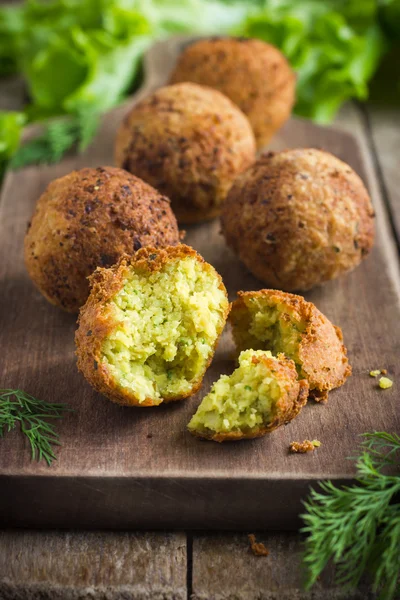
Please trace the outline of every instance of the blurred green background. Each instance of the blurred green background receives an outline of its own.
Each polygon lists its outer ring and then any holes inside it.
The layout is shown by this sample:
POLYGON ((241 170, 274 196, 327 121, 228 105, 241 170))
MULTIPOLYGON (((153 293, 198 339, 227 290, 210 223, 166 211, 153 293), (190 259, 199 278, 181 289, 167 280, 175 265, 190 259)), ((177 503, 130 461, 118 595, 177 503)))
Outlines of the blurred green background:
POLYGON ((351 98, 365 101, 370 93, 375 101, 400 102, 400 0, 50 0, 28 0, 21 3, 0 7, 0 78, 19 74, 24 78, 29 100, 23 112, 0 111, 0 172, 18 149, 22 127, 26 123, 66 114, 71 116, 67 126, 56 123, 37 144, 36 151, 14 161, 14 166, 42 160, 58 160, 66 149, 76 142, 83 150, 95 134, 99 115, 117 104, 138 85, 141 59, 145 49, 156 40, 176 33, 225 34, 256 37, 276 45, 287 57, 298 75, 296 113, 320 123, 329 123, 342 103, 351 98))

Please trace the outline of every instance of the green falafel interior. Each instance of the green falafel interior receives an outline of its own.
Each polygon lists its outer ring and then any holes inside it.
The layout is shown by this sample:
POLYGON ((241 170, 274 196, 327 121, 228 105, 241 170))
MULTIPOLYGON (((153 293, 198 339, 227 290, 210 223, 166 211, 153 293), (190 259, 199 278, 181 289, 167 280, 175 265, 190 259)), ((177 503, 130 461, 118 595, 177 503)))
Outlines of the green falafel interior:
POLYGON ((301 342, 302 334, 306 328, 307 322, 290 313, 289 306, 270 301, 263 297, 259 298, 251 296, 242 298, 248 310, 231 313, 231 317, 235 340, 239 350, 246 348, 269 350, 274 354, 282 353, 294 361, 298 372, 301 376, 302 370, 299 355, 299 346, 301 342))
POLYGON ((210 392, 204 398, 188 425, 188 430, 202 437, 212 438, 216 434, 222 434, 218 441, 222 441, 224 434, 239 433, 250 435, 269 425, 275 418, 279 409, 277 403, 286 391, 286 387, 291 385, 290 381, 277 376, 271 364, 271 359, 278 366, 279 362, 269 351, 255 350, 250 349, 242 352, 239 357, 239 367, 229 376, 224 374, 214 383, 210 392))
POLYGON ((160 269, 149 271, 131 268, 126 275, 121 289, 108 303, 115 326, 105 339, 102 350, 104 363, 118 386, 136 396, 139 404, 150 399, 154 405, 165 400, 188 396, 200 381, 212 356, 216 342, 224 326, 229 307, 226 291, 218 275, 210 265, 201 261, 199 255, 188 255, 165 262, 160 269))

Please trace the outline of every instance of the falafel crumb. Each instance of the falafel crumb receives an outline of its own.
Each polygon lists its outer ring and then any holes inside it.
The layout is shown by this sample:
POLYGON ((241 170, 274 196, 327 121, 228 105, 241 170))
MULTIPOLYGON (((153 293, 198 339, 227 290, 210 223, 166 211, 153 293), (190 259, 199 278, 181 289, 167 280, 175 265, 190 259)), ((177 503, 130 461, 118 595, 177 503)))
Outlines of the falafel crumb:
POLYGON ((256 538, 254 534, 248 534, 248 539, 250 543, 250 549, 254 556, 267 556, 269 555, 269 551, 264 544, 260 542, 256 542, 256 538))
POLYGON ((292 453, 305 453, 314 451, 315 449, 321 445, 321 442, 317 440, 309 441, 311 440, 305 440, 302 442, 292 442, 289 447, 289 452, 292 453))
POLYGON ((386 375, 387 373, 387 369, 381 369, 380 373, 383 375, 386 375))
POLYGON ((379 380, 379 387, 382 389, 388 389, 392 387, 393 385, 393 381, 390 379, 386 377, 381 377, 379 380))
POLYGON ((369 372, 369 374, 370 376, 375 378, 376 377, 381 374, 381 370, 377 369, 378 370, 373 370, 369 372))

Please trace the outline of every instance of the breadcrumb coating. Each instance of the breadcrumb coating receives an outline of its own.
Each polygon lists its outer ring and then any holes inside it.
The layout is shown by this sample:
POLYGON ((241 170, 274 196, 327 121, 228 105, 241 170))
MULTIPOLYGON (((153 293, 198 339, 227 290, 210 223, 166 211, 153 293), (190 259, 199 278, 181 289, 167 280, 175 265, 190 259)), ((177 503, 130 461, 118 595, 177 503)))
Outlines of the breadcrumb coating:
POLYGON ((307 401, 308 385, 304 380, 299 381, 293 361, 280 354, 276 358, 269 352, 249 350, 240 353, 239 366, 230 376, 223 375, 214 383, 210 392, 205 396, 188 426, 189 431, 195 436, 219 442, 260 437, 289 422, 296 416, 307 401))
POLYGON ((171 76, 171 84, 186 81, 209 86, 218 90, 227 96, 247 115, 254 131, 258 148, 264 147, 290 116, 295 99, 296 77, 284 55, 275 47, 260 40, 245 38, 214 38, 198 41, 186 47, 178 59, 177 64, 171 76))
POLYGON ((200 387, 204 373, 210 363, 229 311, 226 289, 215 269, 191 248, 182 245, 163 249, 144 248, 131 257, 124 257, 110 269, 97 269, 91 278, 91 293, 85 306, 81 309, 76 339, 78 367, 92 386, 111 400, 123 405, 151 406, 188 397, 200 387))
POLYGON ((244 173, 237 178, 224 204, 221 219, 223 234, 228 244, 240 259, 255 276, 271 287, 287 291, 308 290, 315 286, 336 278, 354 269, 370 253, 374 239, 374 211, 367 191, 359 176, 345 163, 327 152, 310 148, 288 150, 276 153, 270 152, 262 156, 244 173))
POLYGON ((131 254, 145 246, 159 247, 178 244, 180 240, 177 223, 168 199, 142 180, 120 169, 112 167, 99 167, 77 170, 51 182, 38 201, 26 234, 24 247, 26 268, 33 282, 48 301, 70 312, 77 312, 87 299, 89 292, 88 276, 98 267, 108 267, 115 263, 125 253, 131 254))
POLYGON ((344 345, 341 329, 333 325, 316 307, 313 303, 307 301, 301 296, 274 290, 265 289, 255 292, 238 292, 238 298, 233 302, 229 319, 232 325, 234 339, 238 353, 247 348, 269 350, 275 353, 281 352, 294 361, 300 377, 308 380, 310 391, 310 396, 316 401, 327 401, 329 391, 342 385, 351 374, 351 369, 347 357, 347 351, 344 345))
POLYGON ((179 222, 190 223, 207 220, 220 214, 221 206, 235 178, 255 160, 255 142, 253 132, 246 116, 226 97, 216 90, 191 83, 182 83, 161 88, 134 106, 122 122, 117 134, 115 152, 117 164, 145 180, 171 199, 173 209, 179 222))

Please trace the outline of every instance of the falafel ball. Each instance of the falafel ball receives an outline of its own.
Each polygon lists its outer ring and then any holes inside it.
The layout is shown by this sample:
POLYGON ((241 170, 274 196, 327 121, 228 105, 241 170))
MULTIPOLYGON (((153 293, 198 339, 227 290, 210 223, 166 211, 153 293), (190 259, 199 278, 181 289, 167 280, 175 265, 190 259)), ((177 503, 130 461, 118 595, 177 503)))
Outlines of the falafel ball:
POLYGON ((239 357, 239 366, 231 376, 223 375, 213 385, 209 394, 205 396, 188 426, 189 431, 196 436, 219 442, 260 437, 293 419, 306 403, 308 394, 308 383, 304 380, 299 381, 294 362, 280 353, 276 359, 269 351, 248 349, 242 352, 239 357))
POLYGON ((48 301, 70 312, 77 312, 87 299, 89 292, 88 276, 99 266, 109 266, 115 263, 122 254, 131 253, 147 245, 158 247, 179 244, 179 233, 175 217, 171 209, 169 200, 145 182, 120 169, 110 167, 83 168, 51 182, 39 199, 25 238, 24 250, 26 268, 33 282, 48 301))
POLYGON ((290 116, 295 99, 296 77, 285 57, 277 48, 260 40, 244 38, 203 39, 187 47, 180 56, 170 79, 171 83, 188 81, 209 86, 222 92, 236 104, 248 117, 253 128, 258 148, 265 146, 290 116))
POLYGON ((164 249, 142 248, 134 256, 121 258, 119 263, 108 269, 98 268, 91 277, 91 292, 87 302, 81 309, 76 337, 78 367, 93 388, 120 405, 153 406, 190 396, 200 387, 206 369, 211 361, 219 337, 224 327, 229 309, 227 294, 221 278, 212 266, 191 248, 181 245, 164 249))
POLYGON ((179 222, 191 223, 210 219, 218 215, 223 201, 235 178, 255 160, 255 145, 254 136, 247 118, 231 101, 216 90, 189 83, 183 83, 161 88, 140 102, 130 111, 121 124, 116 139, 116 161, 118 165, 147 181, 171 199, 172 206, 179 222))
POLYGON ((333 325, 311 302, 307 302, 303 297, 275 290, 264 289, 256 292, 238 292, 238 299, 233 302, 230 317, 235 342, 238 353, 248 348, 268 350, 275 354, 283 353, 295 363, 299 376, 309 382, 310 396, 317 401, 326 401, 329 391, 342 385, 352 372, 347 357, 347 351, 344 345, 341 329, 333 325))
POLYGON ((314 149, 294 149, 275 153, 271 152, 264 155, 236 180, 230 191, 222 211, 222 231, 228 244, 252 273, 262 281, 273 287, 287 291, 308 290, 314 286, 335 278, 355 268, 370 252, 374 238, 374 213, 368 192, 359 176, 346 164, 328 152, 314 149))

